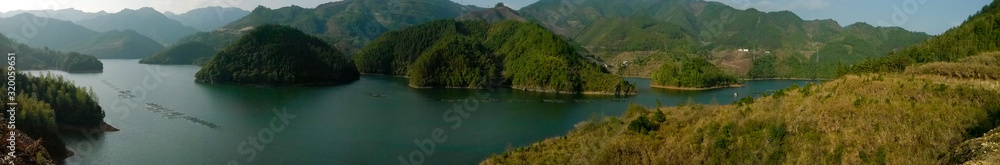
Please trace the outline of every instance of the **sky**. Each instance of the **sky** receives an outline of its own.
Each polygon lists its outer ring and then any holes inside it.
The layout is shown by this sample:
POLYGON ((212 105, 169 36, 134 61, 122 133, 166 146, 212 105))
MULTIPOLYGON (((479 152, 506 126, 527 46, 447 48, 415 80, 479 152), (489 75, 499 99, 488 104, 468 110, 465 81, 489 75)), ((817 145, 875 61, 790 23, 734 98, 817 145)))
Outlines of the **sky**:
MULTIPOLYGON (((775 11, 790 10, 806 20, 825 19, 834 19, 844 26, 858 22, 865 22, 877 26, 898 26, 913 31, 925 32, 932 35, 936 35, 956 26, 983 7, 991 2, 990 0, 958 0, 952 1, 930 0, 708 0, 721 2, 739 9, 754 8, 763 11, 775 11)), ((73 8, 89 12, 105 11, 110 12, 117 12, 125 8, 134 9, 145 7, 152 7, 162 12, 167 11, 178 13, 182 13, 192 9, 210 6, 237 7, 249 10, 261 5, 271 8, 278 8, 291 5, 296 5, 309 8, 334 0, 2 0, 4 5, 0 5, 0 12, 6 12, 12 10, 28 10, 73 8)), ((451 0, 458 3, 474 5, 482 7, 491 7, 499 2, 503 2, 507 6, 517 10, 538 0, 451 0)))

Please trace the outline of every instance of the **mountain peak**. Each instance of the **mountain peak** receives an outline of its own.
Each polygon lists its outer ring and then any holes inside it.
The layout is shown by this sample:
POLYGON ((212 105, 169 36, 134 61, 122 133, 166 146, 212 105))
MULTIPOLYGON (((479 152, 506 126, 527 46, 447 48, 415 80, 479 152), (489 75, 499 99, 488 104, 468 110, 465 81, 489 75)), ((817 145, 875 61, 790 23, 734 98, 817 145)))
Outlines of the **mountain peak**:
POLYGON ((458 20, 485 20, 488 22, 498 22, 504 20, 515 20, 523 22, 527 22, 527 19, 523 17, 514 10, 506 6, 502 2, 497 4, 494 8, 490 8, 477 11, 468 12, 456 18, 458 20))

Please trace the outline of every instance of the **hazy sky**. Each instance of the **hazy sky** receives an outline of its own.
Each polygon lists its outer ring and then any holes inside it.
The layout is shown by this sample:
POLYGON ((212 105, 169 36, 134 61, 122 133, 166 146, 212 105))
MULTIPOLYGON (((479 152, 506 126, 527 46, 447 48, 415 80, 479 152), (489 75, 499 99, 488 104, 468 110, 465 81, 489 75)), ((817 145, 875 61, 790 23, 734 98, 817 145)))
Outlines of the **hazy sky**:
MULTIPOLYGON (((709 0, 721 2, 740 9, 753 8, 764 11, 770 11, 791 10, 806 20, 821 19, 834 19, 844 26, 857 22, 866 22, 878 26, 899 26, 910 30, 938 34, 959 24, 972 14, 991 2, 990 0, 960 0, 952 1, 930 0, 709 0)), ((5 0, 0 7, 1 12, 20 9, 27 10, 74 8, 90 12, 104 11, 116 12, 126 8, 136 9, 142 7, 152 7, 160 11, 169 11, 177 13, 182 13, 195 8, 210 6, 237 7, 250 10, 259 5, 275 8, 292 5, 310 8, 332 0, 5 0)), ((469 4, 484 7, 491 7, 499 2, 503 2, 508 6, 515 9, 519 9, 538 0, 452 0, 462 4, 469 4)))

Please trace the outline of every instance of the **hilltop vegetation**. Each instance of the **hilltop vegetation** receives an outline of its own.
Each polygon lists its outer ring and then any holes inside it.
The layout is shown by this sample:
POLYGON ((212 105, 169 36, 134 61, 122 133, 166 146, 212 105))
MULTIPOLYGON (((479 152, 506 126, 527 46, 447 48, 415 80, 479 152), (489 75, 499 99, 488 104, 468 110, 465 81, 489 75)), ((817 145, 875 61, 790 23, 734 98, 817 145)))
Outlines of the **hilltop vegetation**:
MULTIPOLYGON (((908 164, 957 163, 996 160, 996 150, 979 144, 993 144, 988 139, 995 139, 996 133, 985 134, 1000 125, 1000 91, 1000 82, 997 78, 979 79, 952 74, 948 71, 925 74, 920 67, 933 67, 928 65, 911 67, 906 73, 895 73, 848 75, 819 85, 811 84, 804 87, 793 86, 758 99, 746 98, 731 105, 689 105, 665 108, 659 107, 650 109, 633 104, 622 117, 593 118, 580 123, 566 136, 553 138, 493 156, 482 164, 754 164, 908 164), (962 142, 968 139, 981 143, 962 142)), ((936 69, 958 71, 979 67, 970 64, 1000 59, 994 55, 963 59, 960 65, 936 69)))
POLYGON ((216 52, 214 48, 198 42, 187 42, 173 46, 139 61, 139 63, 148 64, 188 64, 201 65, 208 61, 216 52))
POLYGON ((208 61, 195 75, 197 82, 202 83, 267 85, 311 85, 344 83, 359 79, 359 74, 349 59, 336 49, 317 38, 304 33, 291 27, 270 24, 256 27, 227 49, 219 52, 208 61))
POLYGON ((492 86, 509 86, 517 89, 563 93, 581 93, 619 95, 630 95, 635 93, 635 87, 621 78, 609 74, 601 67, 588 61, 576 52, 575 48, 562 38, 537 24, 509 20, 491 24, 484 21, 467 21, 440 20, 381 35, 353 57, 361 73, 383 74, 410 77, 410 86, 421 87, 455 87, 476 88, 492 86))
POLYGON ((73 52, 69 53, 65 53, 46 49, 39 49, 30 47, 24 44, 18 43, 7 37, 0 33, 0 52, 7 53, 16 53, 17 69, 27 70, 32 69, 55 69, 70 72, 99 72, 103 70, 103 63, 98 60, 94 57, 89 55, 85 55, 73 52))
POLYGON ((688 58, 678 60, 677 62, 669 61, 661 65, 661 67, 654 71, 651 83, 652 87, 662 87, 671 88, 675 87, 682 88, 689 88, 700 89, 722 87, 727 87, 739 84, 741 80, 724 72, 716 66, 701 58, 688 58))

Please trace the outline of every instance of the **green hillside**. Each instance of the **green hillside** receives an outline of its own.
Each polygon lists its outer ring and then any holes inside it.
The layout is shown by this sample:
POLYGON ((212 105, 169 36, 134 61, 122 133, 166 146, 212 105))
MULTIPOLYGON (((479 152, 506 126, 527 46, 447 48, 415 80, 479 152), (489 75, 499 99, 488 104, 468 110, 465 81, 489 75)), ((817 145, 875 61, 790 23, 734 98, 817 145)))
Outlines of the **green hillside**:
POLYGON ((320 85, 346 83, 359 79, 358 71, 347 57, 331 46, 319 39, 288 26, 274 25, 269 24, 256 27, 250 31, 234 44, 212 57, 196 74, 196 82, 203 83, 265 85, 320 85))
POLYGON ((493 86, 508 86, 518 89, 562 93, 574 93, 620 95, 628 95, 635 94, 634 86, 620 78, 609 74, 596 64, 591 63, 577 53, 574 47, 561 37, 534 23, 528 23, 509 20, 490 24, 485 21, 467 21, 440 20, 381 35, 353 57, 361 73, 396 75, 409 77, 411 87, 454 87, 477 88, 493 86))

